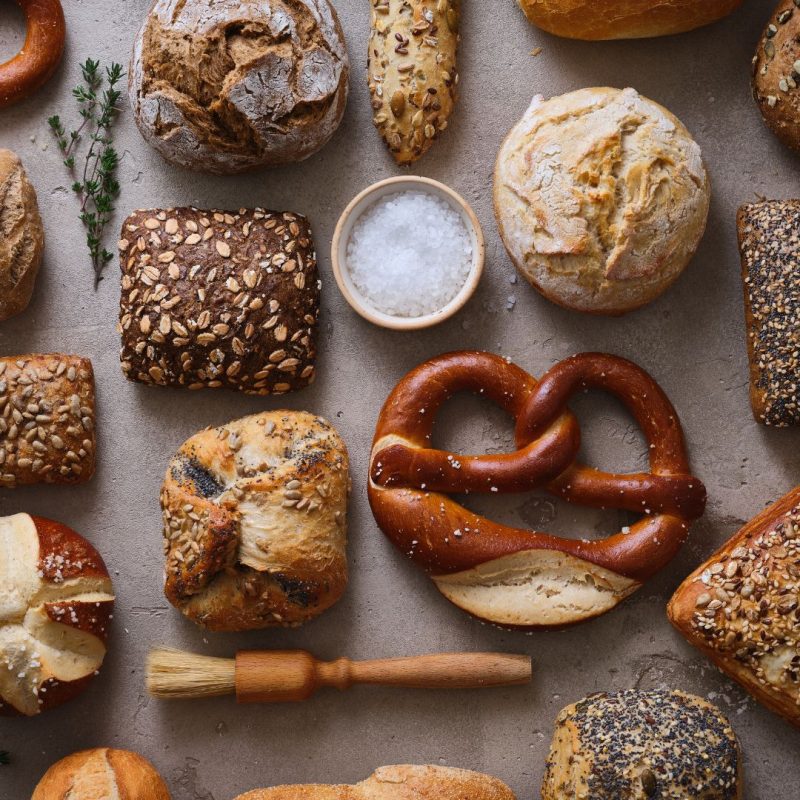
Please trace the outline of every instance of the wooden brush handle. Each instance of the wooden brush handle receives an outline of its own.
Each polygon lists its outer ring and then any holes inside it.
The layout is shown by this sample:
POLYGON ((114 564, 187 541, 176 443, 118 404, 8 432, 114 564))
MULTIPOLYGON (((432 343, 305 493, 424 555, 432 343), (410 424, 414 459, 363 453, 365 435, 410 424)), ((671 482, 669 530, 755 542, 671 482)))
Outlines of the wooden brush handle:
POLYGON ((530 682, 532 673, 531 660, 529 656, 488 653, 455 653, 355 662, 345 658, 330 662, 319 661, 306 651, 242 651, 236 655, 235 683, 238 703, 305 701, 320 687, 333 687, 343 690, 354 684, 373 684, 432 689, 459 689, 519 685, 530 682))

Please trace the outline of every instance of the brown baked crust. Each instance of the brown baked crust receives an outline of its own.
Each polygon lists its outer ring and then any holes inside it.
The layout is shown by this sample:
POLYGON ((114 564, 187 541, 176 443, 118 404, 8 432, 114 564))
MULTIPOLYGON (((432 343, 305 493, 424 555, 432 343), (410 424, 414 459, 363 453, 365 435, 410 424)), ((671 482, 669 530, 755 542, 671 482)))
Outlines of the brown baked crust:
POLYGON ((0 486, 7 488, 38 483, 62 483, 73 484, 87 482, 95 472, 95 390, 92 364, 87 358, 56 353, 13 356, 0 358, 0 486))
POLYGON ((800 57, 800 7, 792 0, 781 0, 775 9, 761 37, 753 59, 752 89, 754 98, 767 125, 784 144, 794 149, 800 149, 800 73, 797 68, 800 57))
POLYGON ((119 328, 122 338, 121 361, 124 374, 131 380, 149 384, 203 388, 229 388, 256 395, 279 394, 308 386, 314 379, 320 287, 315 253, 309 222, 299 214, 250 209, 228 212, 188 208, 137 210, 123 223, 120 250, 122 275, 119 328))
POLYGON ((740 684, 760 702, 796 726, 800 726, 800 610, 798 603, 800 588, 800 490, 799 486, 755 517, 682 583, 667 606, 669 619, 688 641, 706 655, 725 673, 740 684))
POLYGON ((589 40, 601 40, 651 37, 681 33, 717 21, 730 13, 740 5, 743 0, 633 0, 520 0, 520 4, 530 21, 546 31, 562 37, 589 40))
POLYGON ((112 796, 122 800, 170 800, 170 794, 165 783, 150 762, 134 752, 107 748, 99 748, 74 753, 51 765, 34 790, 31 800, 69 800, 74 797, 78 800, 109 800, 112 796), (77 787, 80 792, 79 798, 74 794, 77 787))
POLYGON ((750 377, 750 401, 755 419, 762 424, 780 427, 800 424, 800 390, 797 379, 800 362, 800 246, 797 233, 800 228, 800 200, 767 201, 741 206, 737 216, 737 223, 742 270, 750 377))

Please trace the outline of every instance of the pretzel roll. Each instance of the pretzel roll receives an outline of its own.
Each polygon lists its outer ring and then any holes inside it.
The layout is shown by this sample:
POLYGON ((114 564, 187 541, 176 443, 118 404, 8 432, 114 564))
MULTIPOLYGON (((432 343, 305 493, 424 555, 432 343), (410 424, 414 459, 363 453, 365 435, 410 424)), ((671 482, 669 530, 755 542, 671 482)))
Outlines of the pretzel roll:
POLYGON ((65 21, 60 0, 15 0, 25 15, 27 29, 25 42, 19 53, 11 59, 0 65, 0 108, 8 106, 27 97, 39 88, 53 75, 62 57, 65 41, 65 21))
POLYGON ((624 358, 594 353, 573 356, 552 368, 539 382, 504 358, 481 352, 457 352, 435 358, 409 373, 392 392, 379 416, 371 461, 368 497, 379 527, 401 550, 430 574, 440 591, 455 604, 479 618, 509 627, 535 628, 564 626, 593 617, 612 609, 673 558, 687 536, 690 522, 704 513, 705 488, 690 472, 678 416, 665 394, 648 374, 624 358), (569 539, 497 524, 469 511, 448 496, 459 492, 520 492, 542 487, 572 503, 644 513, 644 518, 605 540, 569 539), (576 420, 566 405, 573 394, 592 387, 615 394, 634 416, 650 445, 650 473, 622 475, 606 473, 575 462, 581 438, 576 420), (468 389, 494 400, 516 420, 516 452, 498 455, 464 456, 429 448, 436 412, 451 395, 468 389))
POLYGON ((107 632, 114 602, 110 577, 101 556, 88 542, 71 529, 59 523, 25 514, 0 518, 0 715, 11 716, 22 715, 31 716, 70 700, 86 687, 102 664, 105 655, 107 632))

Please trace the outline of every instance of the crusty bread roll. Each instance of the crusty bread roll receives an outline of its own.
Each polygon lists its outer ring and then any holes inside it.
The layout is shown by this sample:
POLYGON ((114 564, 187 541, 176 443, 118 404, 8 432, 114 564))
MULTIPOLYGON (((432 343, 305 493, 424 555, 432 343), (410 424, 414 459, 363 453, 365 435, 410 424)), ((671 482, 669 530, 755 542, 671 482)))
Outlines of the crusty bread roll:
POLYGON ((742 0, 519 0, 520 4, 531 22, 551 33, 568 38, 598 40, 651 37, 685 32, 716 21, 729 14, 741 4, 742 0))
POLYGON ((728 721, 718 709, 703 699, 681 692, 627 690, 609 694, 598 693, 564 709, 558 716, 542 790, 542 800, 689 800, 739 800, 743 797, 742 758, 737 738, 728 721))
POLYGON ((253 415, 197 434, 184 443, 169 465, 161 493, 167 565, 165 596, 190 619, 213 630, 245 630, 278 625, 295 626, 315 617, 338 600, 347 583, 346 538, 346 511, 349 486, 348 455, 344 443, 330 423, 307 412, 275 411, 253 415))
POLYGON ((499 151, 495 172, 494 199, 497 220, 506 249, 520 272, 547 298, 563 306, 590 313, 619 315, 652 301, 677 279, 692 257, 704 231, 710 202, 709 182, 699 148, 681 122, 667 110, 630 89, 588 88, 547 100, 537 96, 521 121, 514 127, 499 151))
POLYGON ((27 307, 33 292, 36 277, 41 263, 44 244, 44 233, 35 191, 29 181, 19 158, 10 150, 0 148, 0 321, 19 313, 27 307))
POLYGON ((108 748, 98 748, 75 753, 62 759, 49 768, 34 790, 31 800, 170 800, 170 794, 165 783, 150 762, 133 752, 108 748))
POLYGON ((308 785, 284 786, 251 791, 239 796, 234 800, 515 800, 515 796, 507 786, 497 779, 480 773, 459 769, 437 766, 398 765, 379 768, 370 777, 356 785, 308 785))
POLYGON ((34 715, 70 700, 85 688, 100 668, 106 652, 106 640, 114 602, 111 581, 102 558, 88 542, 65 525, 23 513, 0 518, 0 715, 34 715))
POLYGON ((135 118, 142 135, 166 160, 191 169, 216 173, 234 173, 253 168, 302 160, 320 149, 332 136, 343 117, 347 96, 349 65, 343 33, 335 11, 328 0, 264 0, 155 0, 136 40, 129 71, 129 95, 135 118))

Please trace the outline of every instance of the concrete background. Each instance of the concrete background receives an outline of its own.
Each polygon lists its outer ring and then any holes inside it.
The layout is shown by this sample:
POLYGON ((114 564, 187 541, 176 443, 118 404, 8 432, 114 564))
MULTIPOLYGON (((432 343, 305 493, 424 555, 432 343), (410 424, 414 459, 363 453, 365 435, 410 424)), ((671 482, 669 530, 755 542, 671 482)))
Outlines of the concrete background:
MULTIPOLYGON (((747 400, 747 367, 735 225, 736 207, 755 196, 798 197, 797 159, 766 131, 748 91, 750 58, 773 4, 754 0, 721 24, 683 36, 659 40, 594 44, 553 39, 529 26, 513 0, 465 0, 461 96, 449 133, 413 171, 443 180, 470 200, 484 227, 488 246, 487 272, 475 298, 459 315, 439 328, 408 335, 376 329, 353 314, 340 297, 330 272, 329 244, 337 216, 354 194, 373 181, 399 173, 372 126, 365 77, 368 5, 364 0, 336 0, 353 61, 351 95, 344 124, 325 150, 301 165, 226 179, 200 176, 169 167, 141 140, 126 107, 118 126, 122 192, 108 242, 116 243, 118 223, 132 208, 184 204, 235 208, 255 204, 307 213, 314 227, 324 282, 320 379, 312 389, 278 400, 140 387, 122 379, 117 354, 118 266, 113 262, 95 293, 76 207, 45 121, 53 112, 75 116, 70 91, 86 56, 127 60, 148 0, 64 0, 70 37, 62 69, 46 88, 24 103, 0 113, 1 145, 19 151, 37 190, 47 234, 47 256, 31 307, 0 327, 0 354, 58 350, 90 356, 98 373, 99 472, 90 484, 75 488, 38 487, 0 493, 0 514, 26 511, 63 520, 98 546, 113 573, 118 602, 110 653, 100 676, 81 699, 36 719, 0 720, 0 748, 13 752, 13 765, 0 768, 0 799, 24 800, 48 765, 76 749, 104 745, 139 750, 166 776, 176 800, 227 800, 250 788, 282 783, 357 781, 382 764, 410 762, 463 766, 495 774, 527 800, 538 795, 554 718, 562 706, 592 691, 633 686, 682 688, 709 697, 730 715, 744 745, 749 800, 798 796, 800 735, 725 679, 669 627, 663 607, 682 577, 757 511, 800 481, 800 430, 766 430, 753 423, 747 400), (683 420, 695 470, 709 486, 710 506, 679 558, 624 606, 594 622, 563 632, 526 636, 481 625, 449 605, 426 578, 392 548, 375 527, 366 501, 365 476, 374 421, 387 392, 406 371, 425 358, 462 346, 502 352, 536 375, 572 352, 596 348, 629 357, 651 371, 672 398, 683 420), (708 231, 695 260, 676 286, 652 306, 622 319, 595 319, 558 309, 516 279, 498 238, 491 208, 492 163, 501 139, 522 114, 534 93, 552 94, 603 84, 634 87, 677 113, 701 143, 715 186, 708 231), (304 629, 236 635, 206 635, 168 606, 161 593, 162 558, 158 491, 167 460, 182 441, 201 427, 282 405, 316 411, 336 423, 351 450, 353 485, 350 529, 351 586, 341 604, 304 629), (496 649, 532 653, 537 675, 532 687, 448 695, 363 688, 290 707, 236 707, 230 699, 172 705, 148 699, 142 684, 147 648, 164 642, 219 656, 244 647, 306 647, 323 657, 367 657, 462 649, 496 649)), ((644 464, 645 448, 631 423, 613 402, 594 394, 574 404, 584 423, 588 461, 629 470, 644 464)), ((501 519, 575 535, 616 530, 616 515, 584 512, 533 495, 492 498, 476 505, 501 519)), ((511 425, 497 410, 468 399, 454 402, 444 412, 438 442, 466 452, 510 447, 511 425)), ((0 3, 0 59, 15 51, 24 31, 14 3, 0 3)))

